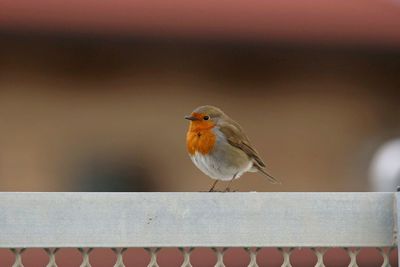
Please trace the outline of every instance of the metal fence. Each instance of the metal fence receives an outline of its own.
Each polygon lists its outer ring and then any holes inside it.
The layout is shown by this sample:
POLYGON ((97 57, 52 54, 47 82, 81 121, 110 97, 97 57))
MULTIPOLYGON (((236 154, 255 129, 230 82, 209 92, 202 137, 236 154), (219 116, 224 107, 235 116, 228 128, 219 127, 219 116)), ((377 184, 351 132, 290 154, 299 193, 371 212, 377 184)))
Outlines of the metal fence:
POLYGON ((335 247, 345 248, 350 258, 350 266, 357 266, 357 253, 364 247, 375 247, 380 251, 383 258, 383 266, 389 266, 389 254, 397 245, 397 193, 224 193, 16 193, 6 192, 0 194, 0 247, 11 249, 15 255, 14 267, 23 266, 21 255, 25 248, 43 248, 49 255, 49 266, 56 266, 55 254, 59 248, 78 248, 82 254, 82 266, 90 266, 89 257, 92 248, 112 248, 117 256, 115 266, 124 267, 123 254, 126 248, 137 247, 146 248, 151 256, 148 266, 158 266, 157 254, 160 249, 167 247, 180 247, 184 258, 182 266, 187 267, 191 266, 190 256, 193 248, 202 247, 213 248, 217 256, 216 266, 224 266, 224 252, 227 247, 242 247, 250 254, 249 266, 257 266, 257 253, 260 248, 269 247, 279 248, 283 257, 282 266, 291 266, 290 257, 293 249, 307 247, 313 250, 317 258, 316 266, 324 266, 324 255, 327 249, 335 247))

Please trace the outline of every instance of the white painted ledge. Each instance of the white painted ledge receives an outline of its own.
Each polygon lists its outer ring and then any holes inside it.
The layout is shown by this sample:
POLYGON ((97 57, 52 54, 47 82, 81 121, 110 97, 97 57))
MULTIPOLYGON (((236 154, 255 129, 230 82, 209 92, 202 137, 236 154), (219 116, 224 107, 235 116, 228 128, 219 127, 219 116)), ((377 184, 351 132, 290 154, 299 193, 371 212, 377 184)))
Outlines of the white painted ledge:
POLYGON ((0 193, 0 247, 186 247, 383 247, 395 245, 394 230, 397 226, 395 220, 395 193, 12 193, 0 193))

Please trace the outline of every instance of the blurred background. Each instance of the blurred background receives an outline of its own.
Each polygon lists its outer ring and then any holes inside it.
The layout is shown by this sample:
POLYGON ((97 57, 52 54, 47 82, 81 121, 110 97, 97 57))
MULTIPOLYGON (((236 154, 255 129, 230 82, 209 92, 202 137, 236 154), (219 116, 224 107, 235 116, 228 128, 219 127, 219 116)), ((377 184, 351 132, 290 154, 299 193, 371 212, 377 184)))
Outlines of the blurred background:
POLYGON ((400 2, 395 0, 284 1, 276 0, 262 2, 238 0, 226 2, 204 1, 77 1, 24 1, 0 0, 0 190, 6 191, 206 191, 212 182, 192 164, 186 152, 185 139, 188 122, 182 118, 199 105, 210 104, 220 107, 243 126, 253 143, 267 163, 269 171, 284 182, 282 186, 270 185, 260 174, 247 174, 233 185, 235 189, 241 191, 395 191, 400 173, 400 149, 396 138, 400 138, 400 2))
MULTIPOLYGON (((247 174, 233 184, 233 189, 241 191, 395 191, 400 179, 400 0, 283 1, 279 0, 187 1, 182 0, 160 1, 106 1, 0 0, 0 191, 205 191, 213 183, 191 163, 186 151, 185 136, 188 124, 183 118, 199 105, 210 104, 220 107, 243 126, 253 143, 267 163, 269 171, 284 182, 281 186, 271 185, 259 174, 247 174)), ((367 256, 363 266, 379 266, 379 252, 373 260, 367 256)), ((37 253, 24 255, 26 262, 33 255, 33 266, 39 266, 37 253)), ((201 258, 197 266, 210 266, 210 256, 201 258)), ((338 250, 327 266, 345 266, 337 263, 338 250)), ((237 257, 228 266, 245 266, 237 257)), ((170 256, 163 266, 177 266, 170 256)), ((58 264, 69 266, 70 255, 58 264)), ((12 254, 3 251, 3 263, 6 253, 12 263, 12 254)), ((104 258, 94 266, 104 266, 104 258)), ((262 266, 280 266, 271 262, 262 266)), ((97 256, 107 257, 110 251, 97 256)), ((312 266, 307 262, 300 266, 312 266)))

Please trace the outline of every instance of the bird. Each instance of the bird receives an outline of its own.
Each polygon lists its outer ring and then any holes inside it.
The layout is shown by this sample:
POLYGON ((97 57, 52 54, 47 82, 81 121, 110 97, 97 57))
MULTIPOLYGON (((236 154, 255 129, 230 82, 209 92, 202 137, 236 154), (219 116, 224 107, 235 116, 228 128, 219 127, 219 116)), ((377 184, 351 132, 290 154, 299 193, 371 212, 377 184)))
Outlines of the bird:
POLYGON ((266 165, 259 155, 240 125, 226 114, 220 108, 210 105, 206 105, 195 108, 185 119, 190 121, 186 137, 186 146, 190 157, 195 166, 208 176, 215 180, 210 188, 209 192, 213 192, 218 181, 225 181, 229 182, 224 192, 229 192, 231 184, 234 180, 240 178, 245 172, 259 172, 266 176, 269 181, 274 184, 281 184, 281 181, 269 174, 266 170, 266 165))

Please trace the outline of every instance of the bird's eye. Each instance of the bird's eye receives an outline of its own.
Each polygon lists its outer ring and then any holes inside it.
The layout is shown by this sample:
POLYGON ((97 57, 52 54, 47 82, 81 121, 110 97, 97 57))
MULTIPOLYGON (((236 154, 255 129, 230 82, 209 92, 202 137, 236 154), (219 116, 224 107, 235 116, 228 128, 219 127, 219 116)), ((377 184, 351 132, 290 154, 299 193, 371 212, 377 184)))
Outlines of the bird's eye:
POLYGON ((204 116, 203 119, 205 120, 209 120, 209 116, 204 116))

